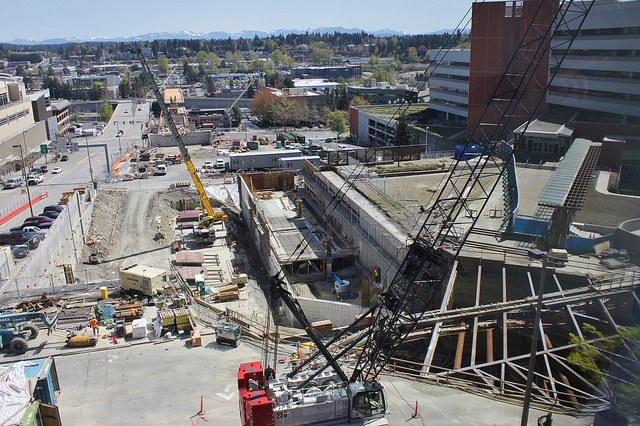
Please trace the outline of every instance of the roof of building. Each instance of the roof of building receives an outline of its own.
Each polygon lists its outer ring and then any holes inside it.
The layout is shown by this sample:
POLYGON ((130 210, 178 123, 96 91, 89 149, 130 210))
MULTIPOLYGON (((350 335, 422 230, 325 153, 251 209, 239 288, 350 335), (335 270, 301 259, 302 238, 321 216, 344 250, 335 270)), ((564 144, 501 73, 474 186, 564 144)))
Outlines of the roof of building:
MULTIPOLYGON (((569 128, 564 124, 560 124, 552 122, 536 119, 530 123, 525 132, 525 135, 531 136, 536 135, 546 135, 565 136, 570 137, 573 133, 573 129, 569 128)), ((526 122, 513 131, 517 134, 522 133, 527 123, 526 122)))
MULTIPOLYGON (((389 105, 370 105, 353 107, 362 112, 370 114, 387 119, 397 118, 400 105, 396 104, 389 105)), ((422 112, 430 108, 428 104, 413 104, 408 106, 403 106, 402 110, 406 116, 422 112)))
POLYGON ((335 87, 339 84, 337 82, 333 82, 323 79, 295 79, 293 80, 295 88, 302 87, 311 87, 318 86, 335 87))
POLYGON ((599 149, 602 144, 585 139, 576 139, 569 148, 563 158, 559 165, 538 197, 538 204, 547 206, 573 208, 580 208, 582 205, 587 192, 595 163, 599 154, 599 149))
POLYGON ((165 103, 177 103, 179 104, 184 103, 184 98, 182 92, 180 88, 165 88, 164 91, 163 97, 165 103))
POLYGON ((140 275, 144 277, 154 277, 159 275, 166 274, 166 271, 163 269, 150 266, 142 265, 134 265, 128 268, 124 269, 120 271, 137 275, 140 275))
POLYGON ((51 106, 53 110, 61 111, 62 110, 69 107, 70 106, 70 102, 66 100, 59 100, 61 101, 57 101, 53 102, 52 100, 51 106))

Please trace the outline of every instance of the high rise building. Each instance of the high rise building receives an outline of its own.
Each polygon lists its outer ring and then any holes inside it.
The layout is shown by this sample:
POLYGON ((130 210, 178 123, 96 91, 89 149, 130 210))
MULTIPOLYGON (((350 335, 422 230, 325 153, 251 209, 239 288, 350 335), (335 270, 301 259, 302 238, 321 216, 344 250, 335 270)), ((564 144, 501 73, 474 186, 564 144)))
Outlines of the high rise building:
POLYGON ((450 121, 466 120, 468 115, 469 89, 470 61, 470 49, 452 49, 450 50, 437 50, 431 52, 430 57, 432 61, 437 61, 438 65, 432 72, 429 78, 429 94, 430 98, 429 105, 431 109, 442 112, 445 120, 450 121))
MULTIPOLYGON (((499 108, 485 108, 492 99, 503 98, 508 101, 512 96, 509 85, 498 86, 506 69, 515 74, 520 73, 527 76, 517 90, 522 96, 514 110, 508 111, 509 117, 505 124, 512 130, 528 119, 532 111, 545 109, 544 103, 538 105, 547 82, 548 74, 548 55, 539 56, 536 52, 546 43, 545 38, 539 36, 548 32, 547 28, 552 24, 553 16, 558 4, 557 0, 540 0, 536 1, 475 2, 472 6, 471 52, 469 82, 469 100, 467 132, 470 136, 492 135, 493 139, 508 137, 504 128, 494 132, 503 110, 499 108), (529 67, 528 63, 536 63, 535 68, 529 67), (527 47, 520 49, 521 44, 527 47)), ((513 80, 519 80, 516 75, 513 80)))

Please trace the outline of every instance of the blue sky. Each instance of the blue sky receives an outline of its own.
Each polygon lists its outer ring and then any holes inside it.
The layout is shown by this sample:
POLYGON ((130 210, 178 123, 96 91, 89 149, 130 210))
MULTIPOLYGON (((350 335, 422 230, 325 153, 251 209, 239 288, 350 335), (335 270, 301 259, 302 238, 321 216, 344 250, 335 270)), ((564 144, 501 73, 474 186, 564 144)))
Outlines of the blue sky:
POLYGON ((85 38, 103 36, 108 37, 129 36, 155 32, 175 32, 183 30, 197 32, 225 31, 233 33, 243 30, 273 30, 283 28, 304 29, 322 27, 334 27, 361 28, 371 31, 385 28, 412 33, 427 33, 444 29, 455 28, 471 6, 471 0, 400 0, 396 1, 364 0, 347 1, 343 0, 324 0, 309 2, 303 0, 239 1, 193 0, 182 1, 178 0, 108 0, 103 2, 94 0, 28 0, 17 3, 12 2, 16 12, 25 18, 19 19, 5 19, 0 27, 0 41, 10 41, 16 39, 43 39, 61 37, 85 38))

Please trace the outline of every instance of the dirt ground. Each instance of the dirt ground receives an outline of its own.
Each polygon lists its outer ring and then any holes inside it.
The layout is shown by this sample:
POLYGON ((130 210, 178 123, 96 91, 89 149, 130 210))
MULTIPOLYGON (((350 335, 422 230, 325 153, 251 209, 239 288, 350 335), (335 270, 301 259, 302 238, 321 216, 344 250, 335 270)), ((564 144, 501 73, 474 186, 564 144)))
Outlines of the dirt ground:
POLYGON ((83 249, 83 263, 77 265, 76 274, 80 279, 91 281, 117 278, 120 268, 136 263, 168 269, 171 258, 170 244, 174 236, 175 222, 178 212, 173 206, 180 199, 191 198, 195 196, 179 191, 150 191, 146 189, 136 189, 118 190, 104 189, 98 191, 93 212, 92 223, 89 234, 93 244, 85 245, 83 249), (89 255, 98 252, 101 264, 93 265, 88 263, 89 255))

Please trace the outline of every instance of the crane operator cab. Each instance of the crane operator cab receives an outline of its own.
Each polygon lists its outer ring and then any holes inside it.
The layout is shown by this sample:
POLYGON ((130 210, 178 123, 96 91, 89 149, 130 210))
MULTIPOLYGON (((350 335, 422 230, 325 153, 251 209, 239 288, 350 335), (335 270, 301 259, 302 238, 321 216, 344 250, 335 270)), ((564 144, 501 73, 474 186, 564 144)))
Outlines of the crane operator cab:
POLYGON ((349 392, 352 396, 351 400, 350 415, 350 420, 360 420, 380 418, 384 417, 386 412, 386 404, 382 387, 378 382, 372 381, 360 381, 349 384, 349 392))

